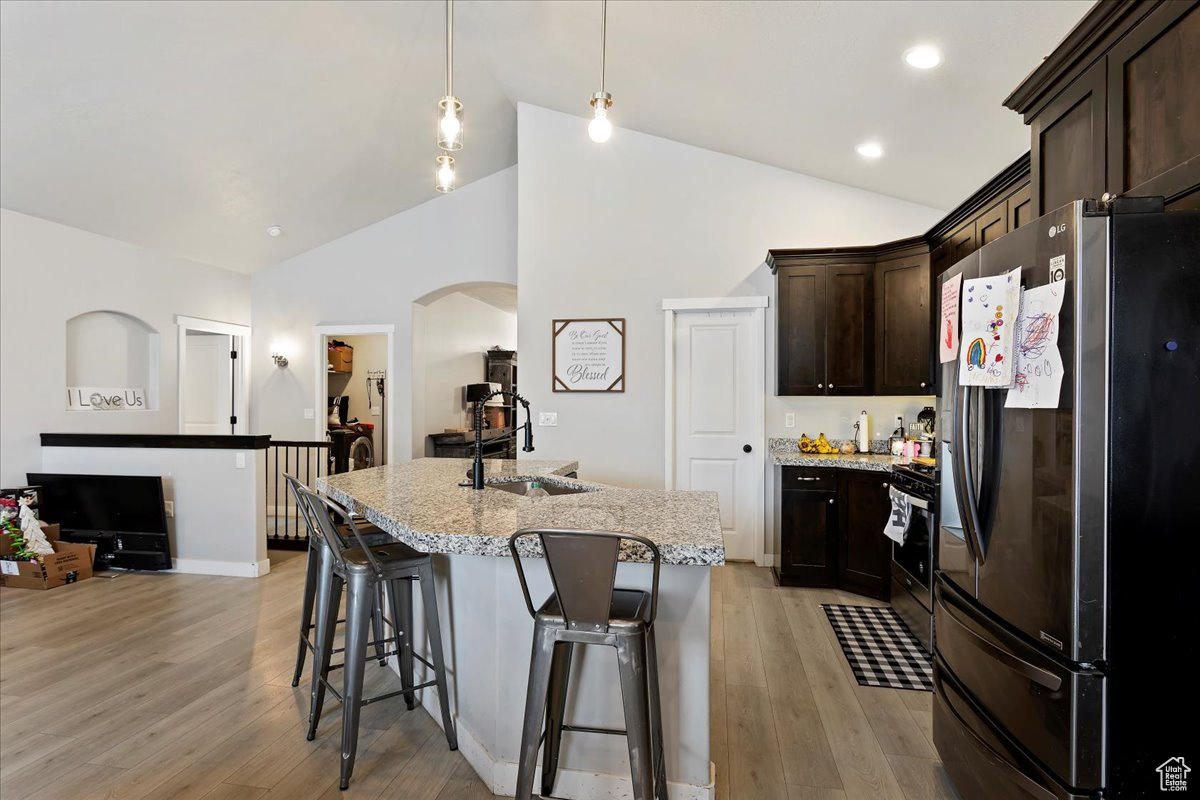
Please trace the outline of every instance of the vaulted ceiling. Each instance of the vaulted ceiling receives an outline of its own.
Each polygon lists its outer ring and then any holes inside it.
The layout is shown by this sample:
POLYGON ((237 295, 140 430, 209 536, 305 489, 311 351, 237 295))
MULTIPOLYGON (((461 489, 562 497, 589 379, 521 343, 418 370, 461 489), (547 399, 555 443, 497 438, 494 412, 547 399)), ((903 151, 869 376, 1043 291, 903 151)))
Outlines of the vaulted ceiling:
MULTIPOLYGON (((444 82, 444 5, 438 0, 399 2, 6 2, 0 6, 0 204, 8 208, 231 269, 253 271, 432 198, 435 106, 444 82), (265 229, 282 225, 286 234, 273 240, 265 229)), ((680 2, 676 0, 613 1, 608 6, 608 89, 614 94, 613 124, 679 141, 941 208, 949 208, 1029 147, 1027 129, 999 103, 1091 6, 1090 0, 930 2, 680 2), (943 67, 920 73, 902 64, 901 52, 917 43, 934 43, 946 53, 943 67), (853 147, 868 138, 883 143, 885 157, 865 162, 853 147)), ((456 5, 456 92, 466 104, 466 146, 459 159, 461 185, 516 162, 516 102, 523 101, 583 116, 599 81, 599 1, 461 0, 456 5)))

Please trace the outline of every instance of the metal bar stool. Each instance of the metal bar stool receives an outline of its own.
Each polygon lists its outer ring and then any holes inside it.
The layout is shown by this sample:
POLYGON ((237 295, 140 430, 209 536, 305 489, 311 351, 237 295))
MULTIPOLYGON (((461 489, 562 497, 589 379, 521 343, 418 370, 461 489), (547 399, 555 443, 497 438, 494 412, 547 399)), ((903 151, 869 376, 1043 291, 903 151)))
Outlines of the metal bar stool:
POLYGON ((458 749, 456 732, 450 709, 431 557, 394 540, 390 544, 367 546, 348 510, 302 487, 296 487, 325 541, 324 557, 331 561, 331 568, 322 572, 319 604, 325 613, 317 616, 313 672, 313 690, 308 739, 314 740, 327 690, 343 703, 340 789, 347 789, 356 757, 360 707, 403 694, 409 709, 414 708, 415 691, 431 686, 437 686, 445 735, 450 749, 458 749), (402 636, 399 652, 402 690, 364 699, 362 695, 367 645, 367 631, 373 597, 380 585, 387 585, 393 621, 399 621, 402 636), (431 662, 414 653, 410 622, 404 622, 411 613, 411 580, 420 581, 431 662), (341 694, 329 682, 335 625, 344 585, 347 593, 346 632, 341 694), (435 671, 435 679, 414 686, 412 667, 414 658, 435 671), (346 525, 358 547, 347 547, 338 535, 335 521, 346 525), (409 598, 407 613, 402 598, 409 598))
POLYGON ((542 763, 542 796, 550 795, 555 784, 563 731, 626 735, 635 800, 668 800, 654 630, 661 558, 658 548, 648 538, 620 533, 553 529, 525 529, 511 535, 509 545, 527 607, 535 622, 534 637, 516 785, 515 800, 531 799, 539 745, 546 743, 542 763), (564 717, 573 649, 578 644, 616 647, 626 730, 567 724, 564 717), (627 541, 647 548, 654 564, 651 592, 613 588, 620 550, 627 541), (519 539, 529 536, 539 537, 554 590, 540 608, 534 609, 518 549, 519 539))
MULTIPOLYGON (((304 488, 304 484, 289 474, 283 474, 284 478, 299 510, 307 530, 308 548, 306 556, 306 569, 298 647, 292 686, 298 686, 308 652, 314 651, 314 644, 309 635, 315 626, 313 618, 321 559, 321 550, 325 545, 305 503, 301 502, 296 488, 304 488)), ((380 666, 386 666, 385 640, 382 614, 383 598, 378 597, 372 615, 373 643, 380 666)), ((395 541, 393 537, 370 524, 359 529, 368 545, 385 544, 395 541)), ((348 532, 339 531, 344 543, 348 532)))

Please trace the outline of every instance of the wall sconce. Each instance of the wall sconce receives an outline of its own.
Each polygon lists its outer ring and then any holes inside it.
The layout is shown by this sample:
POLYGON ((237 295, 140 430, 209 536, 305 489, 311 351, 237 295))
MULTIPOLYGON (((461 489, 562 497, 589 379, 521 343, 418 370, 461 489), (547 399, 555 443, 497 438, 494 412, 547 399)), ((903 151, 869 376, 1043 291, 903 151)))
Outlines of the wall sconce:
POLYGON ((280 368, 286 368, 288 365, 288 359, 283 355, 278 352, 273 352, 271 357, 276 366, 280 368))

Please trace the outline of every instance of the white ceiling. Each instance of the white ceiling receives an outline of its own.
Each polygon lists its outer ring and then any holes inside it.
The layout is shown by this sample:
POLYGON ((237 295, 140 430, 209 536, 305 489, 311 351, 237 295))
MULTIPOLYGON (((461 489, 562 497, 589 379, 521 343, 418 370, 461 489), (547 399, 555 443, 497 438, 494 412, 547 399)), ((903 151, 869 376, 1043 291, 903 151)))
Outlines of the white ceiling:
MULTIPOLYGON (((435 104, 444 87, 444 10, 440 0, 400 2, 6 2, 0 5, 0 202, 8 208, 242 272, 269 265, 432 198, 435 104), (273 240, 264 233, 271 224, 284 226, 285 236, 273 240)), ((615 95, 614 124, 657 135, 945 209, 949 209, 1028 147, 1028 130, 1000 102, 1091 6, 1091 0, 967 2, 698 2, 609 2, 608 89, 615 95), (900 61, 903 49, 926 41, 945 51, 945 66, 927 73, 912 71, 900 61), (865 163, 853 146, 871 137, 884 144, 885 158, 865 163)), ((524 101, 584 116, 589 95, 598 88, 599 1, 459 0, 456 6, 456 92, 466 104, 466 147, 460 155, 460 185, 510 165, 516 160, 515 102, 524 101)))

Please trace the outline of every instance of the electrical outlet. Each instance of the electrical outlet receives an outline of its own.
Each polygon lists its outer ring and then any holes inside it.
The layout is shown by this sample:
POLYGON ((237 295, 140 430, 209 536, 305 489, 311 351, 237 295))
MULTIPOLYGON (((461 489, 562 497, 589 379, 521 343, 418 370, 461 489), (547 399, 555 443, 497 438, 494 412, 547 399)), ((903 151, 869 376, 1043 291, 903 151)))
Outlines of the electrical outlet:
POLYGON ((785 428, 795 428, 795 413, 785 413, 785 428))
POLYGON ((246 469, 246 455, 242 452, 238 452, 235 456, 235 467, 238 469, 246 469))
POLYGON ((164 505, 165 515, 169 518, 174 518, 174 504, 173 500, 164 500, 164 505))
POLYGON ((549 412, 544 411, 539 412, 538 421, 539 426, 557 426, 557 412, 549 412))
POLYGON ((305 408, 303 411, 303 415, 304 419, 309 420, 313 420, 315 417, 315 409, 311 408, 305 408))

